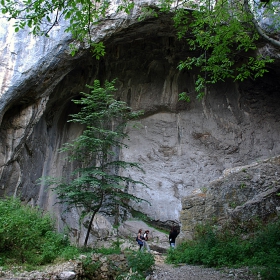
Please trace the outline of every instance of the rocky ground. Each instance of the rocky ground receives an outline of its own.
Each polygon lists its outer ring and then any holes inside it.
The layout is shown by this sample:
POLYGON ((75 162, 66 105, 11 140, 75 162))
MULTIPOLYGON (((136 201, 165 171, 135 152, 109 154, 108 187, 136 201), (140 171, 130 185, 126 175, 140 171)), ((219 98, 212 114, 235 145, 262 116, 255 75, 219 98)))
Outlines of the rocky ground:
POLYGON ((164 263, 164 256, 159 254, 155 254, 155 258, 156 262, 154 270, 152 274, 148 279, 153 280, 214 280, 227 280, 231 279, 238 280, 256 280, 261 278, 251 274, 247 268, 239 269, 226 269, 218 270, 211 268, 205 268, 200 266, 182 265, 175 267, 172 265, 164 263))
MULTIPOLYGON (((224 269, 218 270, 211 268, 205 268, 201 266, 181 265, 175 267, 172 265, 165 263, 166 253, 169 246, 167 235, 150 228, 152 238, 149 241, 151 251, 154 255, 155 259, 155 265, 153 271, 145 280, 260 280, 260 277, 251 274, 247 268, 239 269, 224 269)), ((46 266, 39 271, 23 272, 18 272, 16 273, 11 270, 9 271, 0 269, 0 280, 74 280, 78 279, 78 275, 81 275, 82 267, 81 260, 75 260, 46 266)), ((137 232, 136 228, 148 228, 147 225, 139 222, 131 221, 126 223, 126 228, 122 231, 127 234, 127 233, 131 232, 131 236, 137 232)), ((134 250, 138 250, 138 246, 133 237, 131 240, 127 237, 127 239, 121 241, 121 250, 124 251, 127 249, 134 250)), ((108 247, 112 246, 111 242, 115 240, 112 238, 108 244, 103 241, 100 245, 108 247)), ((101 275, 99 275, 99 278, 104 280, 109 279, 101 275)), ((106 261, 104 261, 104 269, 100 269, 105 273, 106 261)), ((120 259, 122 254, 118 255, 120 259)))
MULTIPOLYGON (((257 280, 261 278, 251 274, 247 268, 239 269, 226 269, 218 270, 211 268, 205 268, 200 266, 182 265, 175 267, 172 265, 165 263, 165 256, 157 252, 153 251, 155 258, 155 266, 153 272, 145 280, 218 280, 257 280)), ((76 275, 73 271, 77 270, 77 263, 71 261, 53 266, 48 266, 42 271, 22 272, 24 273, 13 274, 12 271, 0 271, 0 280, 67 280, 76 279, 76 275)))

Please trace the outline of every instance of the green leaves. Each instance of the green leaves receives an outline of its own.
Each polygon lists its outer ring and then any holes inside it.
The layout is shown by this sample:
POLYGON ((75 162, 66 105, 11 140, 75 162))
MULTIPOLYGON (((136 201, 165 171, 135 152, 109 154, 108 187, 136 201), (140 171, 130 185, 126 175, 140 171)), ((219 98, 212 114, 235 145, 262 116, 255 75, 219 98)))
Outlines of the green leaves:
POLYGON ((155 263, 154 256, 150 253, 142 252, 136 251, 138 252, 131 252, 126 255, 128 262, 128 266, 132 271, 133 272, 138 272, 141 276, 145 278, 145 272, 149 271, 151 268, 155 263))
POLYGON ((193 240, 181 244, 174 250, 168 251, 167 262, 175 264, 183 263, 204 265, 214 267, 248 267, 256 272, 257 270, 260 271, 263 279, 279 279, 280 275, 280 271, 279 267, 280 257, 279 236, 280 224, 279 220, 268 224, 263 224, 261 227, 254 223, 251 219, 247 224, 250 228, 246 228, 246 222, 243 221, 241 224, 232 224, 224 225, 219 231, 216 226, 204 225, 199 225, 193 240))
MULTIPOLYGON (((255 57, 252 51, 256 49, 256 43, 259 36, 255 29, 254 20, 263 17, 269 18, 271 23, 270 27, 276 30, 280 29, 279 18, 280 6, 270 2, 263 11, 261 17, 256 4, 251 3, 250 12, 244 8, 245 3, 241 2, 220 1, 213 3, 205 0, 184 2, 179 5, 175 0, 162 0, 159 8, 143 7, 139 20, 152 16, 157 16, 163 12, 174 12, 174 24, 177 29, 178 38, 187 40, 191 50, 195 51, 190 61, 180 62, 179 69, 186 68, 190 69, 198 67, 204 74, 204 87, 229 78, 240 80, 240 76, 247 77, 262 76, 268 60, 262 57, 263 65, 252 75, 239 73, 244 67, 240 67, 240 62, 244 57, 243 65, 247 64, 250 57, 255 57), (206 54, 205 58, 201 60, 201 56, 206 54), (235 71, 238 64, 239 71, 235 71)), ((92 42, 94 27, 105 18, 111 3, 107 0, 70 0, 66 1, 44 0, 25 0, 21 3, 17 1, 7 0, 1 0, 1 11, 11 19, 16 19, 15 28, 16 32, 24 28, 28 27, 33 35, 43 35, 48 36, 49 32, 64 18, 69 24, 65 31, 71 33, 74 39, 91 47, 94 56, 98 59, 105 55, 105 48, 102 42, 92 42)), ((129 14, 134 7, 134 2, 129 0, 122 0, 118 5, 117 12, 124 12, 129 14)), ((70 45, 70 51, 73 56, 78 50, 78 46, 70 45)), ((197 92, 202 91, 197 87, 197 92)))
MULTIPOLYGON (((192 3, 187 3, 182 7, 177 7, 173 18, 177 33, 178 38, 187 40, 191 51, 187 58, 179 63, 178 69, 196 69, 201 73, 196 76, 195 89, 198 94, 197 98, 202 98, 207 87, 220 81, 225 81, 229 79, 241 81, 250 77, 254 79, 261 76, 265 73, 267 64, 274 61, 270 58, 259 56, 255 54, 259 37, 252 20, 252 14, 245 11, 242 3, 235 3, 232 6, 231 2, 218 2, 213 6, 209 6, 209 1, 202 1, 192 3), (188 11, 186 8, 193 9, 188 11)), ((164 1, 161 7, 161 11, 166 12, 170 11, 172 3, 164 1)), ((183 92, 180 99, 184 99, 183 92)))
MULTIPOLYGON (((1 0, 1 9, 2 13, 8 16, 8 20, 12 18, 16 20, 14 27, 16 32, 27 27, 30 29, 30 33, 36 36, 48 36, 49 32, 56 26, 57 26, 62 19, 66 20, 70 25, 64 31, 71 33, 74 39, 84 43, 92 48, 94 56, 98 59, 105 54, 104 46, 101 42, 97 43, 93 42, 92 39, 93 34, 91 34, 94 27, 101 19, 105 17, 110 6, 110 2, 106 0, 101 1, 81 0, 56 1, 52 0, 35 0, 37 1, 25 0, 22 2, 7 0, 1 0)), ((125 0, 119 3, 121 8, 118 9, 128 12, 133 8, 133 2, 125 0)), ((70 47, 71 54, 73 55, 77 52, 77 48, 70 47)))
POLYGON ((10 260, 13 264, 17 263, 42 264, 48 263, 54 260, 65 247, 65 242, 61 234, 56 234, 54 231, 54 223, 49 215, 44 215, 36 208, 21 205, 20 200, 18 199, 9 198, 0 200, 0 258, 10 260))
POLYGON ((124 0, 118 5, 117 12, 125 11, 124 12, 128 14, 129 14, 134 7, 134 5, 135 5, 133 1, 128 0, 124 0))
POLYGON ((240 67, 236 67, 237 74, 234 80, 238 80, 243 81, 248 78, 251 77, 249 78, 255 79, 259 77, 262 77, 264 73, 268 72, 269 71, 265 68, 267 63, 273 63, 273 59, 268 58, 270 57, 264 57, 258 56, 256 57, 249 57, 247 64, 244 64, 240 67))

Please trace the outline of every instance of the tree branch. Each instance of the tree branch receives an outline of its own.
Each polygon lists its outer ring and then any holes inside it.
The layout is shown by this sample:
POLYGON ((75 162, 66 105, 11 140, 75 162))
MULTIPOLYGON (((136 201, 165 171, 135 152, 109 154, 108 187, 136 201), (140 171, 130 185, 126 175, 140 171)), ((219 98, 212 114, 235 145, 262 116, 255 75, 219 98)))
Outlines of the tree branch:
POLYGON ((252 15, 252 21, 259 35, 269 43, 275 47, 280 48, 280 41, 274 39, 268 36, 265 32, 259 25, 252 12, 249 7, 248 0, 244 0, 244 7, 246 11, 247 12, 252 15))
POLYGON ((47 36, 49 32, 50 32, 53 27, 58 25, 58 16, 59 10, 57 9, 56 17, 53 23, 49 29, 45 32, 45 36, 47 36))

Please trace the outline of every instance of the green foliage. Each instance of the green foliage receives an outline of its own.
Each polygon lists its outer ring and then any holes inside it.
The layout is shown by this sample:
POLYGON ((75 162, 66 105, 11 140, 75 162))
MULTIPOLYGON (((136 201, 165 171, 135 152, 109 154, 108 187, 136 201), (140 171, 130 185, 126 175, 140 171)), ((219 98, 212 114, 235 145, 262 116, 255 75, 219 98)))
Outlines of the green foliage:
POLYGON ((70 121, 84 125, 85 129, 80 137, 70 143, 66 143, 61 151, 69 153, 69 161, 75 162, 78 166, 71 175, 70 178, 45 178, 46 183, 50 185, 56 185, 53 188, 57 194, 61 202, 66 204, 70 207, 74 206, 83 209, 83 215, 90 213, 92 215, 84 245, 86 246, 92 222, 95 215, 101 208, 106 209, 107 213, 115 214, 117 204, 120 207, 129 208, 130 201, 138 202, 144 201, 133 194, 130 194, 127 190, 130 185, 134 187, 138 185, 147 186, 142 182, 133 180, 131 177, 119 175, 121 170, 129 168, 134 168, 143 172, 139 164, 131 162, 122 161, 118 159, 118 154, 121 148, 127 147, 123 140, 128 137, 125 128, 128 121, 138 118, 143 112, 134 112, 127 106, 125 102, 115 100, 113 94, 116 90, 114 86, 114 81, 110 82, 106 81, 104 87, 101 87, 99 81, 95 80, 93 86, 87 85, 91 92, 87 93, 83 92, 81 98, 77 100, 73 100, 74 103, 82 106, 80 112, 73 115, 70 121))
POLYGON ((185 92, 183 92, 179 94, 179 100, 182 101, 190 102, 190 96, 185 92))
MULTIPOLYGON (((220 1, 216 3, 206 0, 183 2, 176 7, 173 18, 179 40, 185 39, 188 42, 191 52, 186 59, 181 61, 178 66, 179 70, 186 69, 195 69, 199 71, 196 78, 195 85, 195 89, 198 94, 196 98, 200 99, 204 96, 208 87, 220 81, 225 81, 229 79, 236 81, 243 81, 248 78, 255 79, 262 76, 267 71, 267 64, 272 63, 273 59, 263 56, 257 54, 257 46, 260 35, 255 28, 254 17, 260 13, 253 4, 248 12, 244 7, 244 2, 220 1)), ((274 16, 275 20, 274 27, 279 25, 279 4, 274 7, 267 7, 266 12, 270 17, 274 16), (277 18, 273 14, 277 13, 277 18)), ((175 3, 174 1, 167 1, 163 0, 160 6, 160 12, 170 12, 175 3)), ((181 93, 179 99, 184 100, 189 102, 189 96, 185 93, 181 93)))
MULTIPOLYGON (((157 17, 161 12, 174 13, 174 24, 177 29, 178 38, 187 40, 192 53, 178 64, 178 69, 197 69, 199 73, 196 78, 195 89, 198 94, 197 98, 202 99, 208 87, 220 81, 231 79, 235 81, 243 81, 248 78, 255 79, 262 76, 267 70, 267 64, 274 62, 271 58, 257 54, 257 46, 260 36, 270 43, 276 41, 276 46, 280 47, 280 42, 274 39, 272 34, 258 28, 258 21, 264 18, 269 18, 269 29, 276 31, 280 29, 279 18, 280 6, 278 1, 269 1, 264 10, 262 1, 258 6, 254 1, 212 1, 204 0, 179 2, 172 0, 162 0, 158 7, 143 6, 139 21, 152 16, 157 17)), ((106 19, 107 14, 112 7, 111 2, 107 0, 70 0, 66 1, 42 0, 25 0, 21 2, 9 0, 1 0, 1 12, 10 19, 16 19, 15 26, 15 31, 28 27, 33 35, 47 35, 53 27, 59 24, 60 20, 64 18, 69 24, 65 31, 71 33, 74 39, 91 46, 93 51, 93 55, 98 59, 105 54, 105 48, 102 42, 92 42, 93 29, 97 24, 106 19)), ((130 13, 134 6, 134 2, 129 0, 120 0, 116 12, 130 13)), ((70 44, 70 51, 73 56, 78 50, 79 44, 70 44)), ((182 93, 179 99, 189 101, 188 94, 182 93)))
POLYGON ((131 12, 134 7, 134 2, 127 0, 122 0, 124 1, 120 1, 118 4, 117 12, 121 12, 123 11, 128 14, 131 12))
POLYGON ((132 272, 136 272, 143 277, 148 273, 151 271, 152 267, 154 264, 155 263, 153 255, 149 253, 146 253, 139 251, 135 252, 128 252, 126 256, 128 261, 128 265, 132 272))
POLYGON ((280 238, 279 234, 280 230, 280 220, 278 222, 263 226, 253 234, 252 233, 246 238, 238 231, 233 231, 228 228, 226 228, 221 231, 216 230, 214 226, 200 226, 198 229, 194 240, 185 242, 174 250, 170 250, 168 253, 167 262, 176 264, 180 263, 197 264, 216 267, 226 266, 229 267, 237 267, 248 266, 252 268, 257 267, 262 275, 262 279, 268 279, 275 280, 280 278, 280 238))
POLYGON ((193 55, 186 58, 186 60, 180 62, 178 67, 180 70, 197 68, 201 74, 198 74, 196 80, 196 91, 199 93, 198 98, 204 97, 206 87, 219 81, 225 81, 230 78, 236 81, 238 80, 242 81, 248 78, 255 79, 262 76, 266 71, 266 64, 274 61, 268 57, 264 57, 260 55, 254 55, 257 48, 257 41, 259 37, 252 22, 252 15, 245 12, 242 3, 238 2, 233 5, 228 2, 223 2, 214 6, 214 8, 209 8, 209 1, 200 1, 190 7, 196 10, 191 13, 183 8, 178 10, 174 17, 174 22, 178 32, 178 39, 186 38, 191 50, 193 51, 193 55))
POLYGON ((158 13, 154 7, 144 6, 141 9, 141 13, 139 17, 138 16, 138 21, 142 21, 146 19, 146 18, 153 17, 158 17, 158 13))
POLYGON ((72 259, 76 257, 81 253, 81 249, 77 247, 73 246, 72 246, 68 244, 68 245, 63 248, 59 253, 59 256, 57 256, 57 259, 68 260, 72 259))
POLYGON ((64 238, 62 234, 59 234, 54 231, 54 225, 53 221, 49 215, 43 213, 35 208, 21 205, 19 199, 7 198, 0 201, 0 260, 1 264, 27 263, 33 265, 38 265, 53 262, 58 256, 71 257, 78 252, 72 248, 64 238), (71 249, 71 254, 69 253, 71 249))
POLYGON ((99 268, 100 268, 101 264, 99 261, 95 262, 92 261, 91 255, 87 255, 85 259, 84 257, 82 260, 82 264, 85 278, 88 279, 92 279, 92 276, 95 275, 95 274, 99 268))
POLYGON ((94 252, 103 254, 104 255, 119 254, 121 253, 121 250, 119 246, 112 246, 114 247, 106 248, 105 247, 94 249, 94 252))
POLYGON ((96 57, 97 60, 98 58, 98 60, 105 55, 105 47, 103 43, 101 42, 97 43, 92 43, 93 48, 93 52, 92 50, 94 57, 96 57))
MULTIPOLYGON (((104 19, 110 7, 110 1, 105 0, 101 1, 81 0, 56 1, 52 0, 38 0, 34 1, 30 0, 25 0, 21 2, 8 0, 1 0, 0 6, 2 14, 7 15, 8 20, 15 19, 15 25, 14 23, 15 32, 25 28, 29 28, 31 34, 40 36, 44 35, 47 36, 52 29, 59 24, 62 19, 66 20, 69 24, 64 32, 71 33, 74 39, 89 45, 92 47, 94 56, 98 59, 105 53, 103 42, 96 43, 92 41, 93 31, 94 27, 103 19, 104 19)), ((117 12, 124 11, 129 13, 135 4, 129 0, 124 0, 118 3, 118 8, 117 12)), ((71 48, 71 54, 74 55, 78 49, 72 45, 71 48)))

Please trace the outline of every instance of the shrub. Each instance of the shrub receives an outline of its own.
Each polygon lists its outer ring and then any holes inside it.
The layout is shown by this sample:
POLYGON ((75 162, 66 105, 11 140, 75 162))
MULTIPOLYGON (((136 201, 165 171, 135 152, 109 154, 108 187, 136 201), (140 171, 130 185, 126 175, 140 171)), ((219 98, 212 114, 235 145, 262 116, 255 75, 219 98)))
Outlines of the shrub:
POLYGON ((120 247, 116 246, 112 246, 114 247, 107 248, 103 247, 99 248, 93 250, 94 252, 99 253, 104 255, 119 254, 121 253, 121 251, 120 247))
POLYGON ((49 263, 59 256, 60 253, 69 246, 62 234, 59 234, 54 231, 54 223, 49 214, 44 214, 37 209, 29 206, 23 206, 19 199, 7 198, 0 201, 0 255, 1 263, 27 263, 37 265, 49 263))
POLYGON ((169 250, 167 260, 167 262, 176 264, 181 263, 197 264, 215 267, 227 266, 228 267, 235 267, 248 266, 252 268, 257 267, 261 274, 263 279, 273 280, 280 279, 280 221, 263 226, 260 230, 259 225, 256 232, 252 234, 252 233, 245 239, 240 231, 236 232, 228 229, 228 228, 218 232, 215 228, 208 225, 204 227, 202 226, 198 229, 194 240, 185 242, 174 250, 169 250))
POLYGON ((135 252, 131 252, 127 253, 128 267, 133 271, 131 272, 136 272, 140 275, 143 276, 147 274, 151 271, 152 267, 154 264, 155 263, 153 255, 149 253, 146 253, 139 251, 135 252))
POLYGON ((94 277, 99 268, 100 268, 101 264, 99 261, 95 262, 93 262, 90 255, 87 255, 86 258, 82 259, 82 262, 84 274, 83 276, 87 279, 92 279, 92 277, 94 277))

